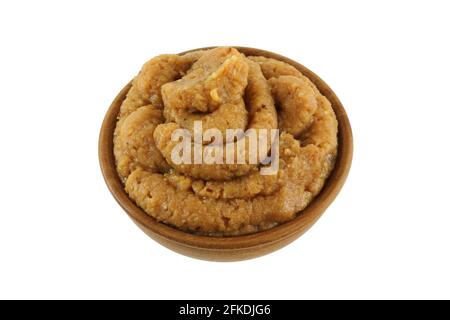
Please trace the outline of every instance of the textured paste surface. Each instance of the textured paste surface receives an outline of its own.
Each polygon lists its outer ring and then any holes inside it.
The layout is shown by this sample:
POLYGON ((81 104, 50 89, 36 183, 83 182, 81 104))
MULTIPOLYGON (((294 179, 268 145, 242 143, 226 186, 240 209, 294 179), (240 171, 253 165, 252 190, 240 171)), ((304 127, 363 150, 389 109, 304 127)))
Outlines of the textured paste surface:
MULTIPOLYGON (((292 219, 303 210, 320 191, 333 168, 337 150, 337 121, 330 103, 309 79, 294 67, 281 61, 263 57, 247 57, 230 47, 221 47, 213 49, 197 51, 182 55, 160 55, 147 62, 134 80, 120 110, 114 136, 114 153, 116 160, 117 171, 123 182, 127 193, 145 212, 160 221, 185 231, 215 236, 247 234, 270 228, 292 219), (244 164, 174 164, 170 155, 177 142, 171 141, 171 133, 180 127, 192 132, 195 120, 201 120, 203 131, 214 127, 224 133, 226 129, 280 129, 279 171, 274 175, 261 175, 258 170, 263 165, 250 163, 247 156, 244 164)), ((234 140, 222 142, 233 148, 238 141, 234 140)))

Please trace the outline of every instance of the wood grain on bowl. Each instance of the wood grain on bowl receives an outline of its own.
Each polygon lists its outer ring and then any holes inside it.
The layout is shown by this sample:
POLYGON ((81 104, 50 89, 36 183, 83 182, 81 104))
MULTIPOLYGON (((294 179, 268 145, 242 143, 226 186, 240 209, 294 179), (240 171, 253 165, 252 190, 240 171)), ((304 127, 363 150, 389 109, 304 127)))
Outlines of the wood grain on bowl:
POLYGON ((211 237, 192 234, 174 228, 159 222, 147 214, 129 198, 117 173, 113 151, 113 136, 117 118, 121 105, 131 85, 130 83, 125 86, 113 101, 106 114, 102 125, 99 140, 99 157, 101 169, 106 183, 113 196, 134 222, 148 235, 156 241, 170 249, 185 255, 201 259, 219 261, 234 261, 254 258, 274 251, 288 244, 298 238, 315 223, 338 194, 346 179, 351 165, 353 149, 352 133, 349 121, 341 102, 327 84, 311 71, 295 61, 274 53, 258 49, 242 47, 234 47, 246 55, 257 55, 275 59, 286 62, 295 67, 311 80, 321 92, 331 103, 338 121, 338 154, 335 167, 320 193, 315 198, 307 208, 300 213, 295 219, 268 230, 248 235, 225 237, 211 237))

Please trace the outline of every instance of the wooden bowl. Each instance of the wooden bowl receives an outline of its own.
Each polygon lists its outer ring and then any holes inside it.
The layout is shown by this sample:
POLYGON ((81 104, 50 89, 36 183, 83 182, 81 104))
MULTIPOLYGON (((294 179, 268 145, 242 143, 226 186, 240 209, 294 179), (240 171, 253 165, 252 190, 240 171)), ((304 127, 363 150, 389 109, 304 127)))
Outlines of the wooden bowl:
POLYGON ((99 157, 101 169, 107 185, 113 196, 134 222, 149 236, 159 243, 176 252, 192 257, 206 260, 221 261, 235 261, 253 258, 267 254, 281 248, 298 238, 314 224, 335 198, 344 184, 351 165, 353 148, 353 144, 351 127, 345 111, 341 103, 335 94, 324 81, 307 68, 296 62, 280 55, 270 52, 258 49, 243 47, 235 47, 241 52, 247 55, 259 55, 284 61, 294 66, 310 79, 329 100, 336 114, 338 122, 338 154, 335 167, 319 195, 295 219, 268 230, 248 235, 225 237, 213 237, 196 235, 182 231, 157 221, 147 214, 130 199, 124 189, 115 168, 115 159, 113 153, 113 135, 120 106, 130 88, 130 83, 123 88, 114 100, 106 113, 101 129, 99 140, 99 157))

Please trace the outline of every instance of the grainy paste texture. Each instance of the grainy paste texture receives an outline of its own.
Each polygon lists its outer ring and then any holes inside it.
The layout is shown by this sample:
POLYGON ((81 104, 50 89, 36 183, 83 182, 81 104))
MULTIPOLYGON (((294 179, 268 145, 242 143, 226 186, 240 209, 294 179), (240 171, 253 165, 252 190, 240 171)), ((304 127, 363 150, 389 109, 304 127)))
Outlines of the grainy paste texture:
MULTIPOLYGON (((232 47, 219 47, 211 50, 201 50, 181 55, 160 55, 147 62, 134 80, 119 113, 114 136, 114 153, 118 173, 124 184, 127 193, 145 212, 159 221, 188 232, 216 236, 228 236, 252 233, 270 228, 294 218, 305 208, 320 191, 333 168, 337 152, 337 121, 330 103, 319 91, 312 82, 293 66, 277 60, 256 56, 245 56, 232 47), (279 171, 273 175, 261 175, 259 170, 262 165, 246 161, 242 164, 176 164, 171 158, 171 153, 177 142, 171 141, 171 134, 179 127, 193 132, 194 121, 202 120, 202 130, 216 128, 222 132, 228 129, 279 129, 279 171)), ((238 143, 234 140, 222 143, 238 143)))

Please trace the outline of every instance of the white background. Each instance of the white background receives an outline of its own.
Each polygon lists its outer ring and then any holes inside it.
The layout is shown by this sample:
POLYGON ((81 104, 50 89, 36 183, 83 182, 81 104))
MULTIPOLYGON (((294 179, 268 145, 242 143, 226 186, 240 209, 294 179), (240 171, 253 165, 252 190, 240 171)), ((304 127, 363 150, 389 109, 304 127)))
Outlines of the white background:
POLYGON ((0 298, 255 298, 450 298, 450 223, 449 186, 450 86, 449 4, 445 1, 257 1, 2 1, 0 5, 0 171, 0 298), (354 162, 346 185, 336 200, 317 224, 295 243, 275 253, 253 260, 235 263, 219 263, 199 261, 176 254, 155 243, 137 228, 112 198, 103 181, 97 159, 97 139, 103 116, 115 95, 138 71, 144 62, 155 55, 211 45, 237 45, 261 48, 280 53, 300 62, 321 76, 337 93, 347 110, 353 127, 355 142, 354 162))

